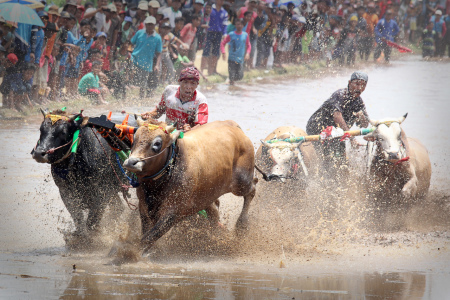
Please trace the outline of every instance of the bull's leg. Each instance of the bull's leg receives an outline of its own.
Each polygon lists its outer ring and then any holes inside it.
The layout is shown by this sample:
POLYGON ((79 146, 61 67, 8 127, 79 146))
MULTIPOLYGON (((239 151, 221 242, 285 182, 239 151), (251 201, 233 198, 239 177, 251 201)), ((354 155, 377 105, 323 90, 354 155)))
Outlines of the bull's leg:
POLYGON ((147 254, 156 241, 160 238, 172 228, 180 219, 176 213, 172 211, 170 211, 161 216, 153 228, 144 234, 141 240, 143 247, 143 255, 147 254))
POLYGON ((208 216, 208 218, 212 227, 215 227, 219 225, 220 216, 219 215, 219 209, 220 203, 219 199, 217 199, 207 208, 205 210, 208 216))
POLYGON ((250 206, 250 204, 255 195, 256 191, 256 190, 255 186, 258 180, 257 178, 254 178, 252 182, 252 186, 250 192, 246 195, 244 195, 244 201, 243 208, 239 217, 236 224, 236 230, 238 234, 242 233, 248 229, 248 213, 250 206))
POLYGON ((84 222, 84 216, 83 211, 81 207, 81 203, 78 201, 76 197, 68 196, 65 194, 60 190, 61 194, 61 197, 66 208, 70 214, 74 222, 76 230, 75 233, 76 234, 82 235, 85 231, 84 222))
POLYGON ((100 202, 94 207, 89 209, 88 215, 87 219, 86 224, 88 231, 92 232, 98 230, 100 222, 105 211, 106 207, 105 199, 100 198, 100 200, 97 198, 96 200, 100 202))
POLYGON ((418 179, 414 169, 410 164, 408 168, 409 178, 410 178, 407 183, 406 183, 402 189, 402 194, 405 198, 409 198, 414 197, 417 195, 418 185, 418 179))

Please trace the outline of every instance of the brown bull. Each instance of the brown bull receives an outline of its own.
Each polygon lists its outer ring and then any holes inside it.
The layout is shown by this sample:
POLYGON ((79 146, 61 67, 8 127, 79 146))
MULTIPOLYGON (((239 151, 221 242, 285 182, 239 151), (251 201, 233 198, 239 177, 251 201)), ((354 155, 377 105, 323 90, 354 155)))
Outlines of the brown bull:
POLYGON ((258 167, 262 168, 263 172, 267 172, 267 180, 278 180, 285 181, 286 178, 301 179, 305 179, 312 174, 317 173, 318 162, 315 150, 311 142, 296 143, 280 142, 270 144, 264 142, 273 139, 284 139, 294 137, 305 136, 308 134, 303 130, 293 126, 283 126, 276 129, 266 137, 257 151, 255 160, 258 167), (302 166, 302 159, 305 164, 302 166))
POLYGON ((402 196, 406 199, 411 199, 424 197, 427 193, 429 189, 432 169, 427 149, 416 139, 407 137, 399 125, 406 119, 407 114, 401 118, 394 120, 389 120, 371 121, 372 125, 376 126, 376 130, 364 138, 367 140, 374 141, 376 146, 375 153, 370 160, 370 172, 372 180, 369 185, 382 198, 393 196, 402 196))
POLYGON ((250 140, 234 121, 218 121, 206 124, 188 132, 180 139, 180 132, 173 127, 153 120, 149 123, 139 120, 131 155, 124 163, 124 167, 138 176, 140 184, 137 190, 142 227, 144 252, 148 251, 156 241, 181 220, 202 210, 206 210, 212 224, 218 224, 219 218, 218 210, 215 204, 220 196, 230 192, 237 196, 244 196, 244 205, 236 226, 237 230, 246 229, 248 222, 248 212, 250 203, 255 194, 255 187, 257 180, 254 176, 254 149, 250 140))

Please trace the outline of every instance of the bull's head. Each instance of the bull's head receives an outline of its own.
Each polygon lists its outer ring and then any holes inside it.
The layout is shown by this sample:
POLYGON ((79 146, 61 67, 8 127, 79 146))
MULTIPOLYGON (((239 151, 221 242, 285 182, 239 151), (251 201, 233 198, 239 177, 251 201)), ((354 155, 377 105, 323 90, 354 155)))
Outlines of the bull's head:
POLYGON ((164 165, 167 159, 169 153, 168 149, 176 140, 180 136, 180 131, 173 132, 176 128, 176 124, 168 126, 163 122, 152 120, 145 122, 140 118, 137 118, 137 123, 139 127, 135 134, 130 157, 124 162, 124 168, 140 176, 146 176, 154 174, 160 170, 164 165))
POLYGON ((372 120, 370 122, 373 126, 377 127, 375 131, 365 137, 366 140, 372 141, 376 142, 378 151, 381 155, 383 159, 394 163, 403 158, 405 154, 405 151, 402 140, 401 135, 402 130, 400 124, 406 119, 407 115, 406 113, 403 117, 396 119, 372 120))
POLYGON ((268 180, 278 180, 285 183, 285 179, 291 177, 294 164, 297 157, 299 149, 298 150, 299 143, 278 142, 276 143, 268 143, 265 141, 261 141, 262 145, 268 149, 263 151, 263 155, 269 157, 272 161, 272 167, 269 174, 267 174, 268 180))
POLYGON ((85 119, 76 117, 82 116, 80 114, 69 116, 64 111, 57 111, 53 113, 46 110, 40 109, 44 117, 44 119, 40 127, 40 137, 36 146, 32 153, 33 159, 40 163, 49 163, 51 164, 60 161, 68 151, 70 151, 71 144, 75 131, 80 128, 85 119))

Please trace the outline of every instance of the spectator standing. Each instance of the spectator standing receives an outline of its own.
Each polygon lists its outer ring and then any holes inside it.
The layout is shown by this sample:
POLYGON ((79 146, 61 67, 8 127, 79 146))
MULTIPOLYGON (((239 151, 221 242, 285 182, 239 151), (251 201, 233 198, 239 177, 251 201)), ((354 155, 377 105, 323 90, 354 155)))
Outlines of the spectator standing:
POLYGON ((375 33, 377 46, 374 53, 374 57, 375 61, 380 57, 382 51, 383 53, 384 51, 385 61, 389 62, 391 52, 391 48, 387 45, 386 41, 394 41, 395 37, 399 34, 399 28, 396 22, 392 18, 393 15, 392 10, 387 10, 385 14, 384 18, 379 21, 375 29, 375 33))
POLYGON ((106 21, 106 17, 104 12, 107 8, 107 0, 98 0, 97 4, 97 8, 92 8, 86 9, 86 11, 83 17, 85 19, 89 19, 90 21, 91 26, 96 29, 97 32, 101 32, 104 31, 104 26, 106 21))
POLYGON ((70 46, 70 45, 75 43, 76 40, 71 31, 76 22, 74 15, 70 14, 69 15, 69 19, 66 24, 64 28, 66 36, 65 41, 62 45, 63 52, 62 56, 60 60, 60 80, 61 78, 60 84, 61 88, 64 87, 65 83, 65 79, 67 70, 70 65, 68 62, 69 53, 74 54, 70 52, 72 50, 70 46))
POLYGON ((131 40, 131 34, 130 36, 132 22, 132 18, 128 16, 126 16, 123 23, 122 24, 122 28, 121 41, 122 45, 125 41, 127 41, 131 40))
POLYGON ((340 38, 337 44, 337 48, 334 54, 339 58, 339 62, 342 66, 345 62, 345 58, 347 55, 347 65, 354 64, 355 61, 356 43, 358 36, 357 25, 358 21, 358 17, 354 14, 350 19, 349 24, 345 27, 341 33, 340 38))
POLYGON ((208 75, 212 75, 216 73, 217 62, 220 55, 220 45, 223 35, 226 34, 226 29, 228 17, 228 13, 226 11, 223 7, 223 0, 216 0, 216 4, 212 6, 210 18, 209 25, 206 38, 205 47, 203 53, 203 57, 206 57, 208 61, 208 75))
POLYGON ((11 93, 11 83, 15 80, 18 71, 17 66, 19 61, 17 55, 11 53, 6 56, 6 58, 4 62, 5 66, 5 74, 3 78, 2 82, 0 86, 0 91, 3 97, 3 107, 14 109, 13 98, 11 93))
POLYGON ((418 46, 421 41, 422 43, 422 54, 423 58, 429 57, 433 57, 434 55, 436 39, 436 33, 434 29, 434 24, 431 20, 427 26, 427 28, 423 30, 421 38, 418 40, 417 44, 418 46))
POLYGON ((374 32, 375 28, 379 21, 378 15, 375 12, 375 4, 372 2, 370 2, 367 7, 368 7, 368 11, 365 13, 363 15, 367 23, 367 31, 368 35, 367 37, 366 44, 363 51, 366 58, 370 55, 370 53, 372 50, 374 42, 374 32))
POLYGON ((185 26, 188 24, 193 23, 193 18, 194 16, 198 16, 200 21, 200 25, 195 28, 197 28, 195 37, 194 38, 191 44, 189 51, 188 56, 190 60, 195 60, 196 54, 199 44, 199 39, 200 31, 204 29, 201 28, 202 24, 203 15, 204 1, 202 0, 195 0, 195 1, 192 8, 183 11, 183 17, 185 20, 186 25, 185 26))
POLYGON ((229 44, 228 50, 229 54, 228 61, 228 71, 229 73, 230 85, 234 85, 235 81, 238 81, 242 79, 244 74, 244 61, 250 59, 251 45, 250 40, 247 32, 243 31, 244 24, 243 23, 243 19, 237 18, 239 19, 235 19, 235 24, 236 30, 230 33, 225 37, 221 43, 221 49, 222 55, 224 60, 226 60, 225 47, 226 44, 229 44))
POLYGON ((104 11, 105 17, 105 23, 104 27, 105 31, 104 31, 107 35, 106 46, 110 48, 108 49, 114 53, 116 48, 112 46, 117 45, 117 39, 120 28, 120 22, 117 16, 117 10, 115 5, 110 3, 104 11))
POLYGON ((63 9, 63 11, 65 11, 75 16, 75 20, 76 20, 75 24, 72 28, 71 31, 73 35, 76 39, 79 39, 80 30, 78 20, 76 17, 78 9, 77 6, 76 0, 68 0, 66 3, 66 4, 63 9))
POLYGON ((134 69, 134 77, 137 85, 140 86, 140 96, 142 99, 145 95, 145 92, 151 93, 150 86, 156 83, 150 82, 150 77, 152 73, 159 72, 159 67, 161 60, 162 43, 160 35, 155 32, 156 19, 152 16, 150 16, 145 19, 144 23, 146 28, 138 31, 131 40, 131 43, 135 46, 131 58, 134 69), (157 63, 153 69, 153 59, 156 55, 157 63))
POLYGON ((193 61, 195 60, 196 45, 194 46, 197 30, 197 29, 200 25, 201 20, 201 16, 199 15, 195 15, 192 19, 192 23, 189 23, 184 26, 180 33, 181 39, 188 47, 189 51, 188 53, 192 53, 195 54, 191 57, 190 58, 188 54, 189 59, 193 61), (195 51, 191 51, 191 50, 195 50, 195 51))
POLYGON ((182 13, 180 9, 181 7, 181 1, 179 0, 172 0, 170 7, 168 7, 163 10, 164 18, 164 19, 168 19, 171 26, 173 29, 175 26, 175 19, 181 17, 182 17, 182 13))
POLYGON ((149 16, 153 16, 156 19, 158 11, 158 10, 160 7, 160 3, 156 0, 151 0, 148 5, 148 10, 149 16))
POLYGON ((445 52, 448 46, 448 57, 450 57, 450 12, 449 14, 450 8, 450 0, 449 0, 447 4, 447 13, 444 19, 446 26, 447 30, 444 36, 443 43, 443 47, 442 52, 444 56, 445 54, 445 52))
POLYGON ((66 72, 67 92, 70 95, 76 95, 76 89, 79 76, 81 63, 85 61, 88 55, 88 51, 91 47, 93 43, 92 37, 91 26, 90 24, 86 24, 81 30, 82 37, 80 39, 73 42, 73 45, 70 45, 72 54, 77 57, 75 59, 75 64, 70 64, 68 67, 66 72))
POLYGON ((250 40, 251 46, 251 50, 248 67, 252 67, 253 58, 256 50, 257 37, 258 37, 257 31, 254 27, 253 25, 255 20, 257 16, 257 14, 256 10, 258 5, 258 1, 256 0, 249 0, 249 1, 246 6, 243 7, 239 9, 237 13, 237 17, 240 18, 244 19, 246 18, 246 14, 250 13, 250 19, 245 26, 246 26, 244 30, 248 35, 250 40))
POLYGON ((203 11, 204 5, 204 0, 195 0, 195 1, 192 7, 187 9, 185 9, 182 11, 182 15, 185 20, 186 25, 187 24, 192 23, 192 20, 194 16, 198 15, 202 16, 203 14, 202 9, 203 11))
POLYGON ((435 14, 431 17, 430 21, 433 22, 434 26, 433 30, 436 32, 435 51, 434 56, 444 57, 443 56, 445 51, 444 46, 444 39, 443 39, 445 35, 447 30, 446 25, 443 18, 442 17, 442 11, 440 10, 436 10, 435 14))

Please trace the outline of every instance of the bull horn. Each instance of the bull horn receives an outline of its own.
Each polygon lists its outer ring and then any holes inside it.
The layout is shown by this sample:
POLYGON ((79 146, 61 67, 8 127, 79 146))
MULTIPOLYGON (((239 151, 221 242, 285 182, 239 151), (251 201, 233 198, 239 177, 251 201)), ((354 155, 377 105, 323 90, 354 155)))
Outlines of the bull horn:
POLYGON ((263 140, 261 140, 261 142, 265 147, 272 148, 273 146, 274 145, 270 144, 263 140))
POLYGON ((143 126, 145 122, 139 115, 138 117, 137 115, 136 120, 138 127, 143 126))
POLYGON ((177 127, 177 122, 175 122, 175 123, 166 127, 166 131, 169 133, 172 133, 177 127))
POLYGON ((403 117, 399 118, 399 122, 400 124, 405 120, 408 115, 408 113, 406 113, 403 117))
POLYGON ((372 126, 376 126, 380 124, 381 123, 377 120, 369 120, 369 121, 372 126))
POLYGON ((73 122, 77 117, 81 116, 81 113, 77 113, 79 114, 76 114, 70 117, 69 120, 71 122, 73 122))
POLYGON ((40 110, 43 115, 45 119, 46 116, 46 111, 44 111, 41 107, 40 109, 40 110))

